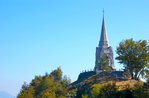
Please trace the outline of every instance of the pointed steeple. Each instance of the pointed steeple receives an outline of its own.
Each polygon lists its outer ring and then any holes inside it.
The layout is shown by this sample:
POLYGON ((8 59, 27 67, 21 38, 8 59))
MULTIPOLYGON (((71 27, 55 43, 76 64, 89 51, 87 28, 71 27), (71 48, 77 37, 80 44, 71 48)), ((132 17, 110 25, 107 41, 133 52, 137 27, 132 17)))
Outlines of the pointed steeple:
POLYGON ((103 12, 103 19, 102 26, 100 39, 99 46, 102 46, 100 47, 104 46, 109 47, 109 44, 107 35, 105 23, 104 16, 104 10, 103 12))
POLYGON ((100 46, 96 47, 96 54, 95 69, 96 73, 97 72, 102 69, 102 68, 97 65, 99 65, 101 61, 101 57, 105 57, 104 56, 108 57, 109 61, 109 65, 114 71, 115 69, 113 55, 113 51, 112 46, 109 45, 107 34, 106 29, 104 17, 104 10, 103 12, 103 19, 102 23, 101 34, 100 38, 99 45, 100 46))

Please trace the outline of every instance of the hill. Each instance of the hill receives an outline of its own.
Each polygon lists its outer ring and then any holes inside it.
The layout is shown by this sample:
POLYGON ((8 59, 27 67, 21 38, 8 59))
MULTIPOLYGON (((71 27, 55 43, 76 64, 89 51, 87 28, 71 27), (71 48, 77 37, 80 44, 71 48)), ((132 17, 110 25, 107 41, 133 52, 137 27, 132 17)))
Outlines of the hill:
MULTIPOLYGON (((80 74, 78 80, 70 84, 70 79, 66 76, 62 77, 62 70, 59 68, 56 69, 49 74, 47 73, 43 76, 35 76, 35 78, 28 84, 24 83, 20 92, 17 97, 18 98, 102 98, 128 98, 128 95, 129 97, 129 98, 142 98, 141 95, 144 98, 149 98, 146 96, 149 96, 149 82, 145 83, 136 80, 132 80, 129 78, 129 74, 122 71, 116 71, 108 72, 104 71, 98 72, 95 74, 92 72, 85 72, 80 74), (134 96, 132 97, 130 97, 130 96, 134 96)), ((8 97, 3 97, 6 98, 8 97)))
POLYGON ((130 75, 128 73, 121 71, 114 71, 110 73, 111 72, 102 71, 100 72, 99 72, 96 74, 90 75, 92 76, 88 76, 84 77, 80 75, 82 74, 80 74, 78 80, 72 83, 71 82, 70 89, 75 88, 80 88, 85 85, 87 85, 91 87, 92 85, 99 84, 103 84, 109 82, 116 82, 114 83, 118 82, 122 82, 120 81, 126 82, 131 81, 130 79, 130 75))
MULTIPOLYGON (((122 71, 113 71, 113 73, 108 72, 104 71, 97 73, 89 77, 88 76, 85 78, 78 78, 78 80, 70 84, 69 89, 71 91, 76 90, 76 94, 72 94, 75 96, 77 96, 77 98, 97 98, 97 95, 99 96, 99 91, 102 97, 107 94, 111 94, 109 96, 113 95, 113 96, 115 97, 111 97, 105 96, 107 98, 124 98, 128 96, 126 95, 132 96, 140 96, 135 93, 138 91, 143 93, 139 95, 142 95, 144 93, 144 94, 149 95, 149 91, 148 93, 149 87, 147 87, 147 91, 148 92, 144 91, 144 84, 147 85, 144 82, 136 80, 133 80, 131 79, 129 74, 122 71), (114 76, 116 72, 118 76, 118 73, 123 73, 125 77, 122 77, 114 76), (82 97, 84 96, 89 96, 87 97, 82 97), (96 97, 92 97, 95 95, 96 97), (116 94, 114 95, 112 94, 116 94)), ((139 97, 135 97, 137 98, 139 97)), ((145 96, 144 98, 146 98, 145 96)))

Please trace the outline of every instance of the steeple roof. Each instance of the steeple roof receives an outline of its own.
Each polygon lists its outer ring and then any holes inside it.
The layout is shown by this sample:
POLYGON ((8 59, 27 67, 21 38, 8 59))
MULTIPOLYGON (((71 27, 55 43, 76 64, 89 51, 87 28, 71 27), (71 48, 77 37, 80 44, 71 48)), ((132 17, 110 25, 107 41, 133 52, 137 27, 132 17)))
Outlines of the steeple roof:
POLYGON ((104 16, 103 14, 103 19, 102 26, 100 39, 99 46, 102 46, 100 47, 105 46, 109 47, 109 44, 107 35, 105 23, 104 16))

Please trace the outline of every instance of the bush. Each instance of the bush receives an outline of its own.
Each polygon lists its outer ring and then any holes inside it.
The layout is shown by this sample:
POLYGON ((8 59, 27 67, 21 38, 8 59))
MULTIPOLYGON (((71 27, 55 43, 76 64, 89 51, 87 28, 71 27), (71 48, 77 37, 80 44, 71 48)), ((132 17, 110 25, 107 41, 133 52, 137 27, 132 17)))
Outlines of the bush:
POLYGON ((100 90, 100 92, 98 96, 98 98, 115 98, 116 97, 117 89, 115 84, 113 83, 114 84, 109 83, 107 84, 106 84, 103 86, 102 87, 100 90))
POLYGON ((97 97, 99 94, 102 87, 102 85, 95 85, 91 92, 92 96, 92 98, 97 98, 97 97))

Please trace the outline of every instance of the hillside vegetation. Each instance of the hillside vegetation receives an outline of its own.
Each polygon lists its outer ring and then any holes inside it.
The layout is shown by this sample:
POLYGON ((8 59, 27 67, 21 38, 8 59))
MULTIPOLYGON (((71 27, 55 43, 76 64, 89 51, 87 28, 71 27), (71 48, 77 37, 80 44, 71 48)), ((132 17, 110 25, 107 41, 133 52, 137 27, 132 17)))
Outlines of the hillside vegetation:
POLYGON ((49 74, 47 73, 43 76, 35 76, 35 78, 30 82, 32 83, 28 84, 24 83, 20 92, 17 97, 18 98, 65 98, 67 93, 68 93, 68 85, 69 85, 71 81, 70 80, 67 76, 62 77, 62 70, 59 68, 57 68, 57 69, 53 71, 49 74))
POLYGON ((105 73, 100 73, 92 76, 86 79, 81 80, 77 81, 74 82, 70 85, 69 90, 72 90, 77 88, 76 97, 77 98, 128 98, 148 98, 149 94, 149 82, 146 83, 141 81, 129 79, 125 79, 113 77, 109 74, 111 73, 103 72, 105 73))
POLYGON ((66 76, 62 77, 62 70, 59 68, 48 74, 47 73, 43 76, 35 76, 35 78, 30 82, 32 83, 28 84, 24 83, 20 92, 17 97, 18 98, 127 98, 125 97, 132 98, 148 98, 149 94, 149 82, 146 82, 146 83, 136 80, 127 79, 117 78, 110 76, 110 73, 105 72, 97 74, 83 80, 76 81, 70 84, 70 79, 67 77, 66 76), (130 97, 127 96, 132 96, 130 97))

